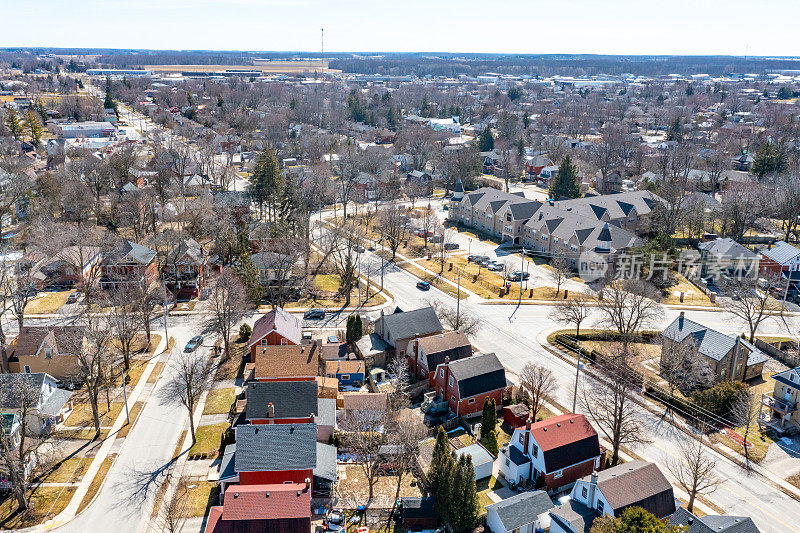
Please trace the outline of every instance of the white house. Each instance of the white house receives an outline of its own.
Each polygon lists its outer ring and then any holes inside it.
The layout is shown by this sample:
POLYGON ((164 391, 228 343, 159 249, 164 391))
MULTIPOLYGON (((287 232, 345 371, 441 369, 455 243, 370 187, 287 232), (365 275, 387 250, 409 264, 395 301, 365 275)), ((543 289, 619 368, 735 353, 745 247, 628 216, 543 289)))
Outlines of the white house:
POLYGON ((554 504, 546 492, 540 490, 520 493, 496 503, 486 506, 486 524, 491 533, 533 533, 546 528, 550 522, 548 511, 553 508, 554 504))

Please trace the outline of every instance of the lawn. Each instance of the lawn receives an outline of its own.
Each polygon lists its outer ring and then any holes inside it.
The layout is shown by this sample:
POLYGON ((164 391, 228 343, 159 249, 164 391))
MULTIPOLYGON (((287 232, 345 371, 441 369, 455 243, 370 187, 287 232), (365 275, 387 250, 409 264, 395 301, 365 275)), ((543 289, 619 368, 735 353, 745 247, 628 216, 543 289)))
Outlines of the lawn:
POLYGON ((76 482, 80 481, 88 469, 92 461, 92 458, 69 458, 54 465, 51 469, 46 472, 41 473, 38 477, 38 481, 44 483, 63 483, 76 482))
MULTIPOLYGON (((94 438, 95 432, 94 428, 85 428, 83 429, 70 429, 58 431, 56 434, 58 438, 66 439, 85 440, 90 440, 94 438)), ((107 428, 101 428, 99 441, 105 440, 108 436, 111 430, 107 428)))
POLYGON ((489 498, 488 493, 503 487, 504 485, 497 480, 493 475, 492 477, 479 480, 476 484, 477 493, 480 510, 480 514, 486 514, 485 507, 494 503, 496 503, 489 498))
POLYGON ((75 487, 40 487, 32 489, 29 493, 30 503, 29 509, 21 514, 13 514, 17 508, 16 501, 9 492, 4 494, 5 500, 0 501, 0 529, 20 529, 35 526, 63 511, 68 504, 75 491, 75 487))
MULTIPOLYGON (((770 436, 771 432, 760 431, 754 422, 754 428, 751 428, 747 441, 753 445, 748 450, 748 454, 751 462, 759 463, 765 458, 768 448, 775 440, 770 436)), ((743 460, 745 456, 744 448, 742 445, 720 432, 710 435, 711 439, 726 446, 742 456, 743 460)), ((740 435, 744 435, 742 428, 734 428, 740 435)))
POLYGON ((235 398, 235 388, 223 388, 221 389, 213 389, 208 393, 204 407, 203 414, 225 414, 229 413, 235 398))
POLYGON ((91 483, 88 490, 80 504, 77 512, 80 513, 93 499, 102 485, 105 478, 113 463, 116 454, 111 454, 103 460, 97 473, 91 483))
MULTIPOLYGON (((147 361, 138 360, 131 360, 131 366, 127 373, 128 379, 128 391, 131 391, 137 384, 145 370, 148 363, 147 361)), ((121 386, 121 375, 116 381, 117 386, 121 386)))
POLYGON ((223 433, 231 426, 227 423, 216 424, 201 426, 196 429, 196 435, 197 441, 190 449, 188 453, 190 456, 200 454, 206 453, 206 454, 218 451, 220 446, 223 433))
MULTIPOLYGON (((91 406, 87 401, 74 406, 73 410, 65 421, 65 426, 78 427, 89 427, 94 425, 91 406)), ((112 402, 110 411, 106 409, 106 403, 101 401, 98 407, 101 426, 111 426, 119 414, 124 408, 124 402, 112 402)))
POLYGON ((187 518, 205 517, 208 508, 218 502, 220 492, 220 488, 216 483, 205 481, 189 480, 182 478, 179 483, 177 490, 184 491, 184 496, 182 499, 185 505, 183 508, 183 516, 187 518))
MULTIPOLYGON (((343 305, 345 298, 338 294, 340 286, 340 278, 334 274, 320 274, 314 277, 314 283, 315 287, 318 292, 316 296, 305 297, 296 301, 288 302, 284 307, 286 308, 303 309, 311 307, 327 307, 334 308, 343 305)), ((378 289, 374 282, 370 285, 370 298, 365 300, 367 286, 366 281, 361 279, 362 305, 367 306, 381 305, 387 301, 383 295, 377 294, 378 289)), ((351 300, 351 305, 357 304, 359 291, 357 287, 350 292, 351 300)))
POLYGON ((72 291, 60 291, 58 292, 42 292, 35 298, 27 303, 24 313, 27 315, 42 314, 49 314, 57 312, 65 303, 72 291))
POLYGON ((123 438, 127 436, 129 432, 133 427, 136 422, 141 411, 143 407, 143 402, 137 400, 130 409, 129 414, 130 422, 122 427, 117 434, 117 437, 123 438))
MULTIPOLYGON (((136 333, 132 341, 130 350, 131 354, 138 354, 142 352, 149 353, 153 352, 160 342, 161 338, 161 334, 151 333, 151 340, 148 347, 147 338, 145 333, 136 333)), ((120 341, 117 339, 111 339, 111 345, 114 350, 121 353, 122 347, 120 341)))
MULTIPOLYGON (((340 505, 348 509, 367 502, 369 491, 369 487, 365 480, 364 473, 360 466, 353 464, 347 464, 341 471, 337 488, 337 492, 340 497, 340 505)), ((393 476, 381 476, 375 481, 373 494, 374 498, 372 506, 388 508, 392 506, 396 490, 397 478, 393 476)), ((412 476, 404 476, 400 491, 400 497, 421 496, 420 488, 412 476)))
POLYGON ((709 297, 687 279, 679 273, 673 272, 672 274, 673 278, 677 283, 669 288, 669 295, 661 301, 665 304, 678 304, 683 303, 689 305, 715 307, 718 305, 711 302, 709 297), (682 303, 680 299, 681 293, 685 296, 682 303))
POLYGON ((165 362, 162 361, 157 362, 147 380, 147 383, 155 383, 162 371, 165 366, 165 362))

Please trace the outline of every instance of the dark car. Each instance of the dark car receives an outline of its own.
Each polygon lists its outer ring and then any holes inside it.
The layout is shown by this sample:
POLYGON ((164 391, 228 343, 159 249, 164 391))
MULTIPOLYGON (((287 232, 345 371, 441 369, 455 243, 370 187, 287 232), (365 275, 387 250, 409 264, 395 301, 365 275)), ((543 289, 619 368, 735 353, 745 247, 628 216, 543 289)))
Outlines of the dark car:
POLYGON ((508 279, 510 281, 515 281, 526 280, 530 278, 530 274, 528 272, 524 272, 524 273, 518 270, 515 270, 509 274, 508 279))
POLYGON ((459 249, 459 244, 457 243, 445 243, 444 245, 444 249, 447 250, 454 250, 459 249))
POLYGON ((79 297, 79 293, 75 292, 72 292, 68 297, 66 301, 67 304, 71 304, 76 303, 79 297))
POLYGON ((420 281, 416 283, 416 287, 421 290, 426 291, 430 290, 430 284, 424 281, 420 281))
POLYGON ((311 309, 305 312, 303 316, 304 319, 324 319, 326 313, 324 309, 314 308, 316 309, 311 309))
POLYGON ((188 342, 185 347, 185 351, 191 352, 197 349, 202 343, 204 337, 197 335, 199 336, 192 337, 188 342))

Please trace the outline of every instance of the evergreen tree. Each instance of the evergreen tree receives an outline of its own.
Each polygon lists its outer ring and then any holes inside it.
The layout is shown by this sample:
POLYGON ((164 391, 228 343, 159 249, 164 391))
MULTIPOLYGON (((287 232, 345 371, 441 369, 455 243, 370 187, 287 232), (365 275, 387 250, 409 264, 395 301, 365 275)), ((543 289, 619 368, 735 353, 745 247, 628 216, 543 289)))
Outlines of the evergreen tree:
POLYGON ((427 475, 428 492, 433 496, 437 496, 440 492, 442 486, 448 483, 445 470, 446 457, 449 455, 449 449, 450 445, 445 431, 443 427, 439 426, 432 456, 431 463, 427 475))
POLYGON ((363 337, 363 323, 360 315, 356 314, 353 317, 353 331, 354 341, 352 342, 356 342, 363 337))
POLYGON ((776 143, 769 140, 762 143, 755 155, 752 169, 753 173, 760 178, 766 175, 779 173, 785 170, 786 164, 786 149, 783 140, 776 143))
POLYGON ((235 270, 245 287, 247 291, 249 299, 255 304, 259 304, 263 295, 263 291, 259 272, 252 260, 248 233, 246 227, 241 227, 237 234, 237 243, 235 253, 236 257, 235 270))
POLYGON ((11 134, 15 140, 19 140, 23 133, 23 123, 15 109, 9 108, 6 113, 6 126, 11 134))
POLYGON ((356 122, 365 122, 367 118, 365 105, 361 101, 355 89, 352 89, 349 94, 346 101, 349 113, 350 119, 356 122))
POLYGON ((667 132, 667 140, 681 142, 683 138, 683 130, 680 118, 676 117, 670 126, 667 132))
POLYGON ((520 138, 517 144, 517 152, 519 157, 521 158, 525 156, 525 146, 524 142, 522 138, 520 138))
POLYGON ((360 316, 356 314, 348 316, 346 327, 346 343, 352 344, 358 341, 362 336, 361 332, 362 328, 360 316))
POLYGON ((529 127, 530 123, 530 118, 527 112, 523 114, 522 118, 523 128, 526 129, 529 127))
POLYGON ((495 429, 497 423, 496 402, 491 398, 486 398, 483 406, 482 415, 482 420, 480 436, 481 440, 488 436, 489 433, 495 429))
POLYGON ((480 135, 479 140, 479 150, 482 152, 490 151, 494 149, 494 138, 491 132, 489 127, 487 126, 480 135))
POLYGON ((277 210, 278 204, 284 192, 285 179, 279 168, 277 157, 270 149, 266 148, 258 155, 253 173, 250 177, 249 192, 254 201, 259 205, 260 216, 263 220, 265 204, 266 205, 268 219, 273 222, 277 222, 277 210))
POLYGON ((577 180, 577 170, 575 166, 572 162, 570 156, 566 156, 562 161, 556 176, 551 183, 549 193, 551 198, 556 199, 563 197, 572 198, 576 198, 580 197, 580 186, 577 180))
POLYGON ((39 115, 34 111, 29 109, 25 116, 25 126, 30 136, 32 144, 38 147, 41 141, 42 130, 42 126, 39 119, 39 115))
POLYGON ((486 437, 482 438, 481 442, 484 446, 492 455, 497 456, 499 450, 497 438, 497 434, 495 430, 491 430, 486 437))
POLYGON ((470 455, 464 454, 459 457, 454 469, 450 493, 447 502, 447 522, 453 530, 457 532, 470 530, 475 527, 478 515, 478 500, 474 469, 470 455))

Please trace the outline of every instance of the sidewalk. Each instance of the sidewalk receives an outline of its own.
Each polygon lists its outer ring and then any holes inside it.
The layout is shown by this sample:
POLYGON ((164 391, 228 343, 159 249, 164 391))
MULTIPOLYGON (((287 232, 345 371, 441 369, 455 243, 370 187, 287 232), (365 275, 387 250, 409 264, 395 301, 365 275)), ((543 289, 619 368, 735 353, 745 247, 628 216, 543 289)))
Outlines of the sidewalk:
MULTIPOLYGON (((75 517, 79 508, 102 464, 113 448, 119 431, 126 423, 126 413, 122 410, 113 424, 108 437, 103 442, 78 486, 69 503, 61 513, 43 524, 44 529, 51 529, 64 525, 75 517)), ((157 363, 164 355, 163 351, 167 346, 168 340, 162 338, 154 352, 160 354, 151 358, 139 379, 135 388, 128 396, 127 401, 130 407, 138 400, 147 384, 148 379, 157 363)), ((100 493, 99 489, 96 494, 100 493)))

